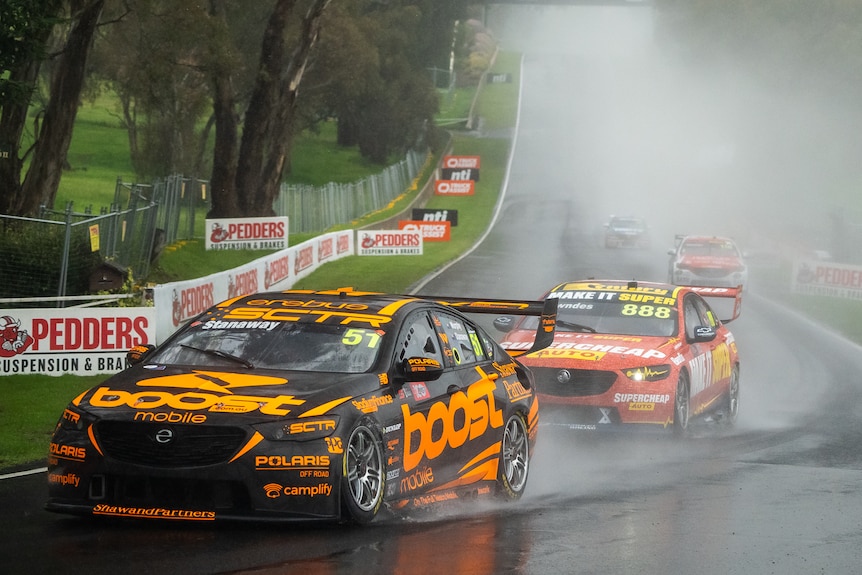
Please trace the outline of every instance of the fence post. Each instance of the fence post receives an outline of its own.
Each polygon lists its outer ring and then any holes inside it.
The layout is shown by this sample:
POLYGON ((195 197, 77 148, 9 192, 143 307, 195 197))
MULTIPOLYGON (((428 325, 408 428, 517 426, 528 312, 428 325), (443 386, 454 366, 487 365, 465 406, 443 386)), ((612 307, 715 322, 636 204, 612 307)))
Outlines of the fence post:
MULTIPOLYGON (((63 298, 66 294, 66 284, 69 262, 69 255, 71 239, 71 228, 72 210, 73 202, 69 201, 66 206, 65 217, 65 223, 64 246, 58 290, 58 296, 63 298)), ((63 303, 61 299, 57 305, 63 308, 63 303)))

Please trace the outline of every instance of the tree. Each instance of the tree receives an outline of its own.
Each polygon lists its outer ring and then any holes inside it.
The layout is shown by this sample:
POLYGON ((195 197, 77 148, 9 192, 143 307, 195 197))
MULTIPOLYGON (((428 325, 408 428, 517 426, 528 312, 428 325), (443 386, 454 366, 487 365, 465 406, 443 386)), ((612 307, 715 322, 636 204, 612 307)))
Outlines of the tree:
MULTIPOLYGON (((298 92, 312 49, 318 38, 322 16, 331 0, 312 0, 296 29, 296 41, 292 46, 288 40, 291 18, 297 8, 298 0, 277 0, 265 28, 253 91, 247 108, 237 158, 233 154, 235 149, 236 127, 232 114, 234 99, 229 77, 220 69, 213 69, 214 105, 217 119, 214 166, 224 165, 226 169, 214 170, 211 183, 213 202, 210 217, 274 215, 272 205, 281 183, 291 140, 298 92), (228 125, 218 125, 226 120, 228 125), (238 213, 232 213, 234 206, 238 213)), ((214 1, 213 17, 224 18, 223 6, 214 1)))
POLYGON ((339 145, 357 146, 365 158, 381 164, 416 144, 433 129, 432 119, 439 106, 430 68, 448 68, 453 42, 454 21, 465 15, 467 3, 456 0, 394 0, 384 3, 372 0, 355 0, 336 4, 326 16, 320 49, 314 66, 309 72, 302 108, 304 116, 313 122, 333 118, 337 121, 339 145))
POLYGON ((199 2, 177 2, 170 0, 126 0, 113 8, 119 13, 107 13, 106 17, 117 21, 101 34, 94 49, 91 70, 98 87, 108 86, 110 91, 118 96, 121 106, 119 116, 128 133, 132 164, 138 177, 154 177, 175 173, 208 174, 203 160, 207 130, 200 131, 201 121, 206 119, 211 103, 209 76, 206 72, 213 36, 206 8, 199 2))
POLYGON ((11 43, 16 50, 4 57, 2 76, 9 75, 0 94, 0 143, 8 157, 0 161, 0 212, 21 215, 35 215, 41 204, 53 205, 71 139, 73 127, 84 82, 87 60, 105 0, 72 0, 66 3, 48 0, 24 0, 7 4, 2 27, 4 46, 11 43), (22 156, 20 151, 31 98, 36 88, 40 68, 47 57, 45 47, 52 32, 59 34, 61 50, 51 57, 57 59, 50 78, 48 103, 38 116, 33 145, 22 156), (26 158, 31 155, 29 168, 22 182, 21 177, 26 158), (64 8, 67 16, 60 21, 64 8), (11 12, 11 21, 5 19, 11 12))

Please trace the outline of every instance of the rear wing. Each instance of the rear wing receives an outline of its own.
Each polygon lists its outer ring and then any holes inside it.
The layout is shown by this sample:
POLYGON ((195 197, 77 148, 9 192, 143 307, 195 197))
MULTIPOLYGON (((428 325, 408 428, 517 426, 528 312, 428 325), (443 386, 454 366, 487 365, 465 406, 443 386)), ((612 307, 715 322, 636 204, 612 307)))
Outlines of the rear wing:
POLYGON ((417 296, 412 296, 432 300, 437 303, 457 309, 463 313, 477 313, 517 315, 531 315, 540 317, 535 338, 531 348, 527 350, 506 350, 513 357, 534 352, 548 347, 554 340, 557 312, 559 300, 555 297, 543 300, 511 300, 489 299, 480 300, 475 298, 453 297, 417 296))
MULTIPOLYGON (((739 284, 736 288, 689 286, 691 290, 697 293, 702 297, 707 300, 714 298, 718 298, 715 303, 719 305, 723 308, 722 311, 726 310, 727 306, 721 306, 719 302, 732 298, 734 299, 732 311, 730 314, 721 314, 730 316, 728 319, 720 318, 721 323, 728 323, 738 318, 741 311, 743 286, 739 284)), ((714 302, 709 302, 712 307, 714 302)))

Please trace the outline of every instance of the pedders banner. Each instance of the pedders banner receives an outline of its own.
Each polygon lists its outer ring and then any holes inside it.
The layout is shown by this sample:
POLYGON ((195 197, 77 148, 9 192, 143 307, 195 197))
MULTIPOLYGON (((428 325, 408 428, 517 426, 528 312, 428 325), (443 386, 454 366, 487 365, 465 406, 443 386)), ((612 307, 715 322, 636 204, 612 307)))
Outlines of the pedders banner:
POLYGON ((4 375, 17 374, 39 374, 57 376, 65 374, 86 375, 116 373, 124 368, 126 352, 136 345, 155 344, 156 330, 155 326, 156 310, 151 307, 133 308, 59 308, 3 310, 6 315, 0 316, 0 370, 4 375))

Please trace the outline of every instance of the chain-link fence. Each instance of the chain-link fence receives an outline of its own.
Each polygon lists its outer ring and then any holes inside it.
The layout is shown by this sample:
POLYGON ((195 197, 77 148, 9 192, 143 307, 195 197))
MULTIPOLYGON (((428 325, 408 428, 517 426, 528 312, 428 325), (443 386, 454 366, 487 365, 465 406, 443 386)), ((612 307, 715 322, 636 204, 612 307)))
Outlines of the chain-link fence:
POLYGON ((395 199, 409 189, 429 157, 429 152, 410 151, 402 161, 389 167, 382 172, 353 183, 332 183, 319 187, 304 185, 282 185, 280 193, 273 204, 277 216, 289 216, 290 233, 320 233, 334 226, 350 222, 367 214, 384 208, 395 199))
MULTIPOLYGON (((82 212, 75 212, 71 203, 62 211, 43 209, 38 219, 0 215, 0 298, 54 298, 92 293, 98 289, 92 278, 108 265, 117 273, 130 274, 136 279, 145 279, 162 248, 177 241, 205 237, 205 217, 210 205, 206 181, 175 175, 147 184, 116 182, 113 203, 95 216, 89 208, 82 212)), ((384 208, 410 188, 430 157, 429 151, 410 151, 402 161, 375 175, 353 183, 327 185, 322 187, 283 185, 273 207, 277 215, 290 217, 290 233, 319 233, 384 208)))
POLYGON ((99 262, 99 255, 92 250, 87 225, 81 225, 80 219, 70 209, 64 217, 51 219, 49 214, 37 219, 0 215, 0 253, 4 254, 0 260, 0 297, 48 297, 63 296, 68 292, 88 293, 87 277, 99 262))
POLYGON ((146 277, 161 248, 170 242, 195 237, 195 220, 201 220, 207 209, 204 183, 180 176, 173 176, 150 185, 128 184, 118 180, 112 204, 95 216, 90 209, 77 213, 70 202, 63 211, 42 208, 39 219, 0 215, 0 298, 60 298, 100 291, 99 274, 118 274, 122 279, 146 277))

